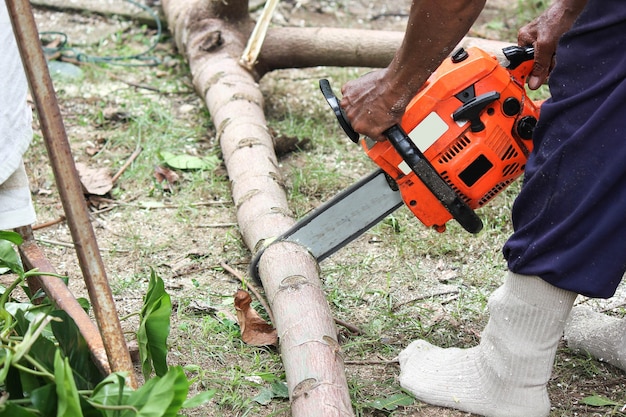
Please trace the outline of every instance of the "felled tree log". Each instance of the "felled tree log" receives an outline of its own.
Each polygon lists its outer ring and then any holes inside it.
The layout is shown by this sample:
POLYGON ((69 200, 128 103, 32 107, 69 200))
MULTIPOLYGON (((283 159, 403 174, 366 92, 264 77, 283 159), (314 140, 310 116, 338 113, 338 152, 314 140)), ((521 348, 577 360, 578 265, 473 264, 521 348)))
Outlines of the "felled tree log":
MULTIPOLYGON (((238 63, 253 27, 246 0, 163 0, 163 8, 178 49, 188 60, 196 92, 204 99, 216 127, 229 178, 238 221, 245 244, 254 253, 268 240, 281 234, 294 224, 295 220, 288 206, 284 185, 263 110, 263 97, 256 82, 265 74, 274 69, 325 65, 342 66, 382 67, 387 65, 402 40, 402 33, 394 32, 320 28, 273 28, 269 30, 256 66, 249 72, 238 63)), ((301 246, 291 243, 276 243, 266 249, 259 263, 259 273, 273 312, 290 395, 292 416, 354 416, 352 408, 334 322, 319 277, 319 268, 315 259, 301 246)))
MULTIPOLYGON (((163 7, 178 47, 188 60, 196 91, 203 97, 217 129, 223 156, 231 183, 233 199, 237 210, 237 219, 246 245, 253 251, 267 239, 278 235, 289 228, 295 221, 288 207, 285 190, 263 111, 263 98, 257 83, 259 74, 252 74, 237 64, 251 27, 245 2, 230 1, 226 10, 220 0, 208 4, 192 0, 170 0, 163 2, 163 7)), ((319 279, 317 263, 304 248, 289 244, 276 244, 264 255, 260 276, 274 314, 291 402, 292 416, 353 416, 342 359, 339 355, 334 322, 319 279)))

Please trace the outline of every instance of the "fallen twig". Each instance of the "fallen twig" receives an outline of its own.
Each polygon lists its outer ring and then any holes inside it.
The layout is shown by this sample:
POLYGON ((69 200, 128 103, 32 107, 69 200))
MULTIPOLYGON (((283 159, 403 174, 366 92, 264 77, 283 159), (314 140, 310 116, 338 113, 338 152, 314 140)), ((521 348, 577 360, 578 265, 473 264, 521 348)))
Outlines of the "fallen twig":
MULTIPOLYGON (((118 204, 126 206, 136 207, 144 209, 181 209, 184 205, 155 202, 156 203, 131 203, 117 202, 118 204)), ((233 202, 223 201, 214 201, 210 202, 201 202, 191 203, 187 206, 194 207, 206 206, 221 205, 229 205, 233 202)))
POLYGON ((233 268, 225 262, 221 262, 220 264, 222 268, 237 278, 241 283, 246 285, 248 289, 252 292, 259 302, 263 307, 267 313, 272 323, 275 323, 272 311, 265 299, 256 288, 253 284, 244 278, 242 274, 233 268))
POLYGON ((114 79, 134 88, 143 89, 159 93, 163 93, 163 91, 156 87, 151 86, 149 85, 136 83, 134 82, 125 80, 120 77, 111 74, 110 76, 114 79))
POLYGON ((346 360, 345 359, 344 364, 349 365, 394 365, 399 363, 400 362, 396 359, 392 359, 394 360, 358 360, 360 361, 352 360, 346 360))
POLYGON ((334 318, 336 324, 340 325, 344 327, 354 334, 359 335, 363 333, 360 328, 359 328, 352 324, 337 318, 334 318))
POLYGON ((117 181, 125 171, 132 163, 138 156, 141 153, 142 149, 139 145, 128 159, 118 171, 112 178, 112 182, 114 185, 117 181))
MULTIPOLYGON (((115 3, 112 5, 107 2, 88 2, 75 5, 68 2, 62 2, 47 0, 33 0, 31 3, 38 8, 64 12, 87 13, 92 13, 107 17, 115 16, 116 17, 121 17, 127 20, 133 20, 150 27, 155 27, 155 18, 145 11, 129 11, 123 7, 114 7, 115 3)), ((167 23, 166 19, 161 19, 162 26, 166 27, 167 23)))
POLYGON ((37 230, 45 228, 61 223, 66 220, 66 218, 63 214, 56 219, 45 222, 32 226, 32 230, 37 230))
POLYGON ((454 290, 449 290, 436 293, 428 294, 411 299, 403 302, 394 304, 392 308, 393 312, 394 311, 405 305, 430 298, 447 295, 453 294, 457 294, 460 292, 456 289, 454 290))
MULTIPOLYGON (((39 242, 50 245, 71 248, 75 248, 75 245, 72 243, 59 241, 43 238, 37 238, 36 241, 39 242)), ((100 251, 110 252, 125 253, 130 253, 130 251, 128 250, 118 249, 114 249, 99 247, 100 251)))
POLYGON ((238 223, 217 223, 213 224, 200 224, 195 227, 202 228, 223 228, 236 227, 238 223))

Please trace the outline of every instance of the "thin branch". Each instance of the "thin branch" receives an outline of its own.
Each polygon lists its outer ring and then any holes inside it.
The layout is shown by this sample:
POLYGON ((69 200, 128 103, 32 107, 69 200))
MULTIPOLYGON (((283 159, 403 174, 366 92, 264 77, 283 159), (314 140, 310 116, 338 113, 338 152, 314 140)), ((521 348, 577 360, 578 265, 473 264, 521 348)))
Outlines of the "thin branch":
MULTIPOLYGON (((72 243, 65 242, 48 239, 42 238, 37 238, 36 241, 46 244, 54 246, 58 246, 70 248, 74 249, 75 245, 72 243)), ((119 249, 114 249, 99 247, 100 251, 109 252, 124 253, 128 253, 131 251, 127 250, 119 249)))
POLYGON ((220 264, 222 268, 234 276, 252 292, 259 302, 263 307, 267 313, 272 323, 276 323, 271 309, 267 303, 264 298, 252 283, 245 279, 245 277, 239 272, 226 263, 222 261, 220 264))
POLYGON ((399 363, 399 360, 395 359, 391 360, 359 360, 361 361, 353 360, 345 360, 344 363, 346 365, 395 365, 399 363))
POLYGON ((392 308, 394 311, 405 305, 431 298, 441 296, 453 294, 455 295, 460 292, 456 289, 452 290, 443 291, 431 294, 428 294, 411 299, 403 302, 394 304, 392 308))
POLYGON ((352 324, 337 318, 333 319, 335 320, 336 324, 340 325, 344 327, 354 334, 359 335, 363 334, 362 330, 354 325, 352 324))
POLYGON ((56 219, 45 222, 32 226, 32 230, 37 230, 45 228, 61 223, 66 220, 66 218, 63 214, 56 219))
POLYGON ((114 185, 117 181, 125 171, 132 163, 138 156, 142 151, 142 149, 139 145, 120 169, 112 178, 112 182, 114 185))

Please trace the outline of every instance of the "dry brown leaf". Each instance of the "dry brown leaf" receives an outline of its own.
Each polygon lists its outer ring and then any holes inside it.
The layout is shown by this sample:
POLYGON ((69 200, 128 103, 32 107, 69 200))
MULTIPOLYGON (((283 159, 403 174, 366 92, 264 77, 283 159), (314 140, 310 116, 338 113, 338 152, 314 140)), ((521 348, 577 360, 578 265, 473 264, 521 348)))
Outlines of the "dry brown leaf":
POLYGON ((179 181, 179 175, 174 171, 165 167, 161 166, 156 166, 154 170, 154 176, 158 183, 161 184, 163 190, 167 191, 171 191, 174 184, 179 181), (165 183, 162 182, 165 181, 165 183))
POLYGON ((250 306, 252 299, 248 292, 239 289, 234 296, 234 303, 243 341, 247 344, 257 346, 277 345, 278 339, 276 330, 269 324, 259 316, 257 312, 250 306))
POLYGON ((108 193, 113 187, 112 179, 107 168, 91 168, 83 163, 76 163, 76 168, 79 174, 80 180, 86 194, 102 196, 108 193))

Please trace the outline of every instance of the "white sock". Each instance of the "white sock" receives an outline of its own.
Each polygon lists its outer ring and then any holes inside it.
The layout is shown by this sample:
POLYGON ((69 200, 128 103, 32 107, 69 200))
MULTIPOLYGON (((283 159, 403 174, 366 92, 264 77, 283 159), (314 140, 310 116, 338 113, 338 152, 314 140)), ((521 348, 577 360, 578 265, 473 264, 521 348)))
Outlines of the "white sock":
POLYGON ((558 343, 561 338, 566 319, 576 297, 575 293, 556 288, 537 277, 525 276, 509 273, 505 282, 489 299, 490 318, 479 345, 471 349, 439 348, 421 340, 411 343, 399 356, 401 369, 400 384, 417 398, 428 403, 491 417, 536 417, 549 415, 550 405, 546 387, 550 376, 558 343))
POLYGON ((613 317, 594 311, 587 307, 576 307, 572 311, 565 327, 565 338, 569 347, 574 350, 586 352, 600 361, 606 362, 621 369, 626 371, 626 319, 613 317))

